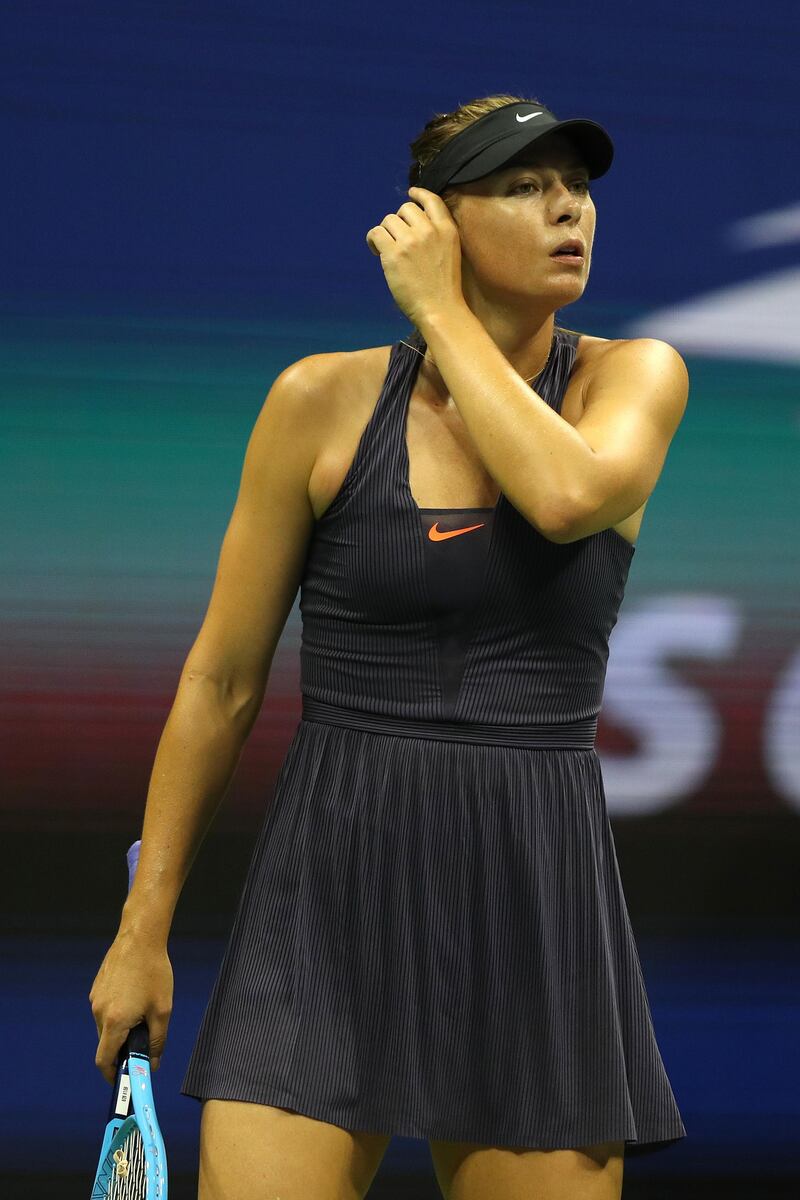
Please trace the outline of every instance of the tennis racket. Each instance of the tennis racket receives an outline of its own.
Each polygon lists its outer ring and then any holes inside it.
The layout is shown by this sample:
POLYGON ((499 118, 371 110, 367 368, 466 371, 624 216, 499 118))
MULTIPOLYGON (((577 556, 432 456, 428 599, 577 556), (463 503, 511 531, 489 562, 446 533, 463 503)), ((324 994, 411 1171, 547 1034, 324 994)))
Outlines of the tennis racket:
MULTIPOLYGON (((151 1083, 148 1028, 143 1021, 130 1030, 117 1055, 116 1072, 105 1132, 90 1200, 167 1200, 168 1188, 167 1163, 163 1140, 157 1118, 151 1083)), ((137 868, 141 841, 135 841, 127 852, 129 891, 137 868)))

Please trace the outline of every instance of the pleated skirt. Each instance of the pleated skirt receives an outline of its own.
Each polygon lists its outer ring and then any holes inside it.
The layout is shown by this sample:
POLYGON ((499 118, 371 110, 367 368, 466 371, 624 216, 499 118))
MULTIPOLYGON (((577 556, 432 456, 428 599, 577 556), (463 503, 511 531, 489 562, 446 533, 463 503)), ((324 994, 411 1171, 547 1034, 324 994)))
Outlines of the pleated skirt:
POLYGON ((229 940, 180 1090, 199 1099, 235 1099, 283 1107, 352 1130, 522 1148, 574 1148, 612 1140, 624 1140, 626 1157, 661 1149, 687 1135, 656 1041, 643 975, 622 887, 596 750, 487 745, 383 733, 302 719, 290 744, 250 864, 229 940))

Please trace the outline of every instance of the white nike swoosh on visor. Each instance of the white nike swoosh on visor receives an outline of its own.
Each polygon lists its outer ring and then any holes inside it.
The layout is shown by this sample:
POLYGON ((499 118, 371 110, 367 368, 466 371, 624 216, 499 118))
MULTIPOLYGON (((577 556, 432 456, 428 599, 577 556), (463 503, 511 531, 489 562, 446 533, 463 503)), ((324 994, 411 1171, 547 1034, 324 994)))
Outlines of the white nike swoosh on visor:
POLYGON ((541 115, 541 110, 540 111, 523 116, 518 113, 516 115, 516 120, 519 122, 524 122, 538 115, 541 115))

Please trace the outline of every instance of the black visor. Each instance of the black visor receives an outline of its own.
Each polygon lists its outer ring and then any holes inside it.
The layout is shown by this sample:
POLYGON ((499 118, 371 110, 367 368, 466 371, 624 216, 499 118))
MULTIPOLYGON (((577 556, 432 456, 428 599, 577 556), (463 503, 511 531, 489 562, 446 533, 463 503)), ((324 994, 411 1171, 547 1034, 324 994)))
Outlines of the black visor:
POLYGON ((511 103, 486 114, 453 137, 419 173, 418 185, 439 194, 452 185, 474 181, 500 168, 544 134, 557 131, 565 136, 574 146, 588 168, 590 178, 598 178, 607 172, 613 159, 614 149, 612 141, 606 130, 596 122, 585 119, 560 120, 544 106, 530 103, 511 103))

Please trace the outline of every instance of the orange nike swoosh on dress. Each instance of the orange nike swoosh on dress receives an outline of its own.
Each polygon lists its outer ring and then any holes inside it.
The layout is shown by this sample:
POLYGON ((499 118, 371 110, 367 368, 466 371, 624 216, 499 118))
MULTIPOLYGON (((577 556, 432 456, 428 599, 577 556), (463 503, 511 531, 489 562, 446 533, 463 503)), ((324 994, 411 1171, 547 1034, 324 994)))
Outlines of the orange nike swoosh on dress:
POLYGON ((430 540, 437 541, 457 536, 481 527, 486 523, 482 523, 456 530, 450 531, 438 531, 438 521, 431 526, 428 536, 430 540))

